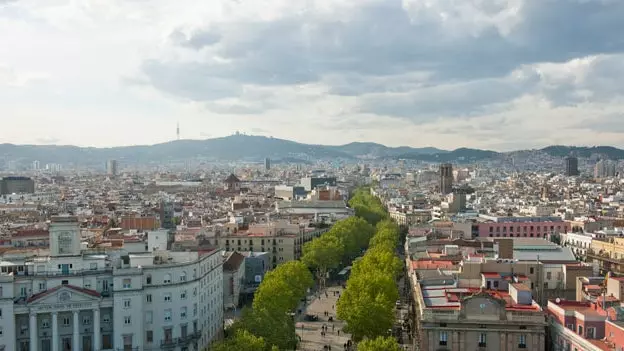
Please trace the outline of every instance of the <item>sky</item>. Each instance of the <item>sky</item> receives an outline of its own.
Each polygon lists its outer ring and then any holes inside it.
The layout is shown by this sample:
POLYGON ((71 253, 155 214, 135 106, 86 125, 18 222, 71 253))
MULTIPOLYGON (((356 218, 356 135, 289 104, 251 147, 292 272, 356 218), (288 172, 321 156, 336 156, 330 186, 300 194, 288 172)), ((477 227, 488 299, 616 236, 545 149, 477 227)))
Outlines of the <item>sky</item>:
POLYGON ((66 144, 98 147, 157 143, 175 140, 178 122, 182 139, 206 139, 241 132, 319 144, 343 144, 355 141, 377 142, 390 146, 433 146, 441 148, 474 147, 504 151, 553 145, 624 145, 624 0, 115 0, 0 0, 0 143, 31 144, 66 144))

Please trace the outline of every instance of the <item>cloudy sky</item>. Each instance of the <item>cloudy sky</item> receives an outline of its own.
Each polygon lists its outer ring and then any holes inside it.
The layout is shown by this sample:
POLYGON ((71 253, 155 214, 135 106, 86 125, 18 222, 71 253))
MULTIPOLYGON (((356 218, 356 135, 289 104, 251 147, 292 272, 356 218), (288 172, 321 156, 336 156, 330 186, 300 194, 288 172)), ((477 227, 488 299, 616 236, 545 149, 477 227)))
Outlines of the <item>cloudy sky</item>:
POLYGON ((180 122, 181 138, 198 139, 228 135, 238 131, 311 143, 340 144, 355 141, 372 141, 394 146, 478 147, 499 150, 540 147, 551 144, 624 146, 624 0, 119 0, 0 0, 0 142, 105 146, 156 143, 175 139, 176 122, 180 122))

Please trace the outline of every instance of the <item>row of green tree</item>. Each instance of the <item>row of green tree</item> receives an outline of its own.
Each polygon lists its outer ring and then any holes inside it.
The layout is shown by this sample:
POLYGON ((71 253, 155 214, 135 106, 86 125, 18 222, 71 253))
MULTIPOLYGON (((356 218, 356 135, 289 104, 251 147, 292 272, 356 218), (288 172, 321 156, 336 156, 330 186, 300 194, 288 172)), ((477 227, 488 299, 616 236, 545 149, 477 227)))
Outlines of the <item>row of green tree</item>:
POLYGON ((399 298, 397 281, 402 272, 403 264, 395 252, 400 239, 400 228, 392 221, 387 219, 387 213, 378 200, 365 191, 361 191, 351 201, 359 203, 359 215, 368 216, 369 221, 376 223, 376 230, 374 235, 370 240, 368 249, 362 258, 353 263, 350 277, 337 305, 337 317, 346 322, 346 331, 352 334, 352 339, 357 342, 361 341, 358 346, 358 350, 394 351, 401 349, 394 338, 388 335, 395 322, 395 303, 399 298))
MULTIPOLYGON (((281 264, 277 268, 266 274, 255 295, 252 308, 243 310, 241 318, 228 330, 228 336, 225 340, 214 345, 212 349, 217 351, 236 350, 248 351, 283 350, 295 350, 297 342, 294 320, 292 314, 313 284, 313 272, 316 277, 320 288, 324 287, 327 274, 348 265, 357 258, 372 244, 381 256, 375 255, 373 259, 388 260, 382 254, 383 247, 391 247, 382 240, 388 235, 379 232, 388 225, 384 220, 387 215, 380 201, 365 190, 357 190, 349 203, 356 212, 356 216, 336 222, 329 231, 305 244, 303 248, 303 255, 300 261, 293 261, 281 264)), ((355 271, 366 269, 366 265, 375 264, 371 255, 365 254, 363 258, 353 267, 355 271), (364 266, 358 267, 363 262, 364 266)))
POLYGON ((221 351, 239 350, 243 351, 286 350, 295 350, 297 343, 297 339, 295 331, 295 322, 291 315, 296 309, 301 299, 306 296, 307 291, 313 284, 313 278, 311 272, 305 264, 298 260, 284 263, 267 273, 255 294, 251 309, 243 309, 241 318, 231 326, 228 331, 229 335, 225 340, 214 345, 212 350, 221 351))

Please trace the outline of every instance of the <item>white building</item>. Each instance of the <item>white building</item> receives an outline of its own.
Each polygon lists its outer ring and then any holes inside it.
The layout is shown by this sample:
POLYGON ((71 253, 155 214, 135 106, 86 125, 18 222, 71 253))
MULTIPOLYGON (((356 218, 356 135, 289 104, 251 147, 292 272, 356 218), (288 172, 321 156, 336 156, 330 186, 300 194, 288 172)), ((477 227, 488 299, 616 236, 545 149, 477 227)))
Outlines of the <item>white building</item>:
POLYGON ((565 244, 571 248, 577 258, 585 257, 588 249, 591 248, 591 245, 594 235, 590 233, 576 233, 570 232, 565 235, 565 244))
POLYGON ((75 217, 54 217, 50 225, 50 249, 9 251, 3 254, 0 263, 0 350, 33 351, 175 350, 201 350, 221 334, 223 326, 223 271, 220 251, 200 252, 183 252, 157 251, 129 254, 125 251, 96 252, 81 249, 79 226, 75 217))

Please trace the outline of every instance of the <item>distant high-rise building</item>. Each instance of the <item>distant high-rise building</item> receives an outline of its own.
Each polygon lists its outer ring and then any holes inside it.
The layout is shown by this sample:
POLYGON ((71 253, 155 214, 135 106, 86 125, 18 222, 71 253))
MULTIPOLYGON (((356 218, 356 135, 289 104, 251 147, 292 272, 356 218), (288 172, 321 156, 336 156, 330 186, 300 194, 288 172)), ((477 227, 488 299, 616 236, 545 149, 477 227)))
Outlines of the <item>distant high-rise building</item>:
POLYGON ((271 166, 271 162, 270 158, 265 158, 265 170, 270 170, 271 166))
POLYGON ((615 162, 608 160, 601 160, 596 163, 596 164, 594 168, 594 177, 597 178, 602 178, 615 177, 616 175, 616 166, 615 162))
POLYGON ((36 160, 34 162, 33 160, 32 166, 33 170, 39 170, 40 168, 40 161, 36 160))
POLYGON ((11 176, 0 179, 0 195, 13 194, 18 194, 35 193, 35 186, 34 182, 31 178, 27 177, 15 176, 11 176))
POLYGON ((107 175, 113 177, 117 175, 118 168, 117 161, 115 160, 109 160, 108 159, 106 169, 107 167, 107 175))
POLYGON ((440 164, 439 175, 439 184, 440 192, 445 195, 452 192, 453 182, 453 167, 451 163, 440 164))
POLYGON ((578 158, 574 157, 567 157, 565 160, 565 164, 566 166, 565 171, 565 175, 568 176, 577 176, 579 175, 578 164, 578 158))
POLYGON ((180 140, 180 130, 179 123, 178 121, 176 128, 176 134, 177 140, 180 140))

